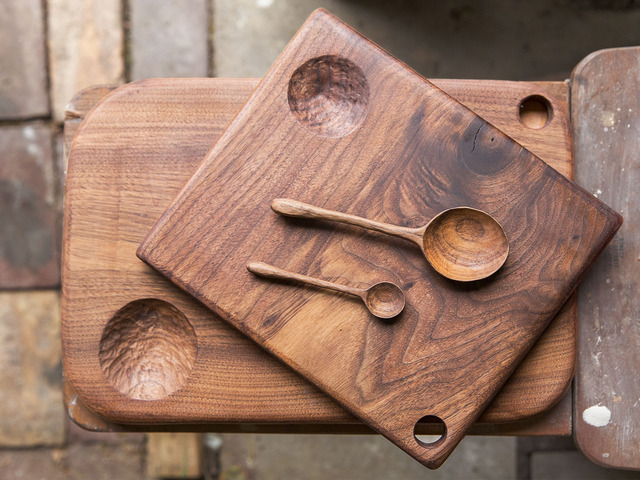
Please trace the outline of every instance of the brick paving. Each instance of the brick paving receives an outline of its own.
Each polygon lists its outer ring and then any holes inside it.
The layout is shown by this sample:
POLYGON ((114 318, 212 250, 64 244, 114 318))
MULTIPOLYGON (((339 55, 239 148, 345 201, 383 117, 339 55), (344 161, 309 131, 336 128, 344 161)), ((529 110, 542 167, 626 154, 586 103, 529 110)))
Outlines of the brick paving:
POLYGON ((144 478, 145 450, 144 436, 139 434, 88 434, 74 435, 73 431, 79 427, 70 426, 68 438, 64 445, 54 448, 38 448, 0 449, 0 477, 4 480, 136 480, 144 478))
POLYGON ((0 120, 15 120, 45 117, 49 116, 49 105, 45 45, 44 13, 41 0, 3 0, 0 5, 0 120))
POLYGON ((2 408, 2 419, 0 423, 0 445, 14 447, 37 445, 61 446, 65 439, 65 424, 62 400, 60 344, 60 315, 59 292, 54 290, 37 291, 0 291, 0 386, 0 404, 2 408))
POLYGON ((56 203, 58 186, 54 169, 53 130, 51 125, 43 122, 25 122, 14 125, 10 125, 0 128, 0 144, 2 148, 2 162, 0 166, 0 218, 4 218, 0 235, 0 289, 56 287, 59 285, 59 263, 57 234, 56 230, 58 213, 56 203))
MULTIPOLYGON (((47 17, 48 35, 47 42, 49 53, 50 100, 52 105, 54 120, 59 123, 64 120, 65 106, 75 93, 82 89, 95 84, 110 84, 123 82, 125 69, 123 15, 121 0, 47 0, 47 17)), ((8 0, 16 3, 22 0, 8 0)))
MULTIPOLYGON (((79 90, 90 85, 119 83, 148 77, 227 76, 262 76, 313 8, 321 6, 331 10, 424 75, 434 77, 524 79, 563 79, 585 54, 600 48, 640 44, 640 7, 637 2, 584 0, 515 2, 509 0, 421 2, 274 0, 6 0, 0 1, 0 217, 0 405, 0 478, 146 479, 146 437, 141 434, 100 434, 85 432, 67 421, 62 403, 59 307, 59 250, 61 197, 64 170, 61 130, 66 102, 79 90)), ((299 478, 318 479, 433 478, 640 478, 636 473, 607 470, 595 466, 576 451, 534 451, 530 462, 517 458, 515 438, 466 438, 443 469, 429 473, 383 439, 375 437, 224 435, 216 472, 206 478, 243 479, 299 478)))
POLYGON ((509 479, 516 477, 516 446, 513 438, 501 437, 466 437, 458 446, 446 463, 438 470, 426 472, 424 467, 382 437, 367 435, 263 435, 227 434, 223 437, 223 446, 221 454, 221 477, 236 480, 258 479, 263 480, 295 479, 318 480, 341 478, 341 474, 350 480, 385 480, 395 478, 410 480, 428 478, 437 480, 446 479, 509 479))
POLYGON ((207 0, 186 0, 182 2, 176 2, 172 0, 130 0, 131 37, 130 41, 131 63, 131 75, 133 80, 158 77, 205 77, 210 73, 209 16, 209 4, 207 0), (148 46, 154 44, 154 49, 148 46))

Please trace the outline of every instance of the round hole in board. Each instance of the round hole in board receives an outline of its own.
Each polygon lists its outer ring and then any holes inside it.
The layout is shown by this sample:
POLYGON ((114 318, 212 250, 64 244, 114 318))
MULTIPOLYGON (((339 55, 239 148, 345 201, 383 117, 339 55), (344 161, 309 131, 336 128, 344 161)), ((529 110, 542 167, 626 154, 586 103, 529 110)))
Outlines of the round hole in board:
POLYGON ((316 135, 336 138, 344 136, 355 130, 365 118, 368 109, 369 93, 369 85, 363 70, 348 59, 333 55, 325 55, 308 60, 295 70, 290 79, 287 92, 289 108, 298 121, 316 135))
POLYGON ((553 110, 551 104, 548 99, 541 95, 532 95, 525 98, 520 102, 519 109, 519 118, 522 123, 529 128, 534 129, 539 129, 545 127, 550 121, 553 114, 553 110))
POLYGON ((442 442, 446 437, 447 430, 446 425, 442 419, 433 415, 426 415, 419 419, 414 428, 414 436, 418 444, 422 446, 433 446, 442 442))
POLYGON ((173 393, 184 385, 195 363, 197 351, 197 341, 194 329, 184 314, 173 305, 163 300, 148 298, 133 301, 120 308, 107 323, 102 334, 98 356, 100 365, 106 378, 113 387, 130 398, 138 400, 159 400, 173 393))

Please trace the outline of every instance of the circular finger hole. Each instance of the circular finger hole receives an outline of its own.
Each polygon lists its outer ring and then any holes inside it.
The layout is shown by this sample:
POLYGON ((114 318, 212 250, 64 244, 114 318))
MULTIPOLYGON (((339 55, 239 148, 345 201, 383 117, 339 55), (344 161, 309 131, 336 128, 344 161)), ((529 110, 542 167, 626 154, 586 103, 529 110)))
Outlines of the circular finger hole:
POLYGON ((428 415, 421 418, 414 427, 414 436, 418 444, 422 446, 432 446, 441 442, 446 438, 446 425, 442 419, 433 415, 428 415))
POLYGON ((549 122, 551 120, 553 111, 550 102, 544 97, 540 95, 532 95, 522 100, 519 106, 519 118, 524 125, 532 129, 539 129, 545 127, 549 122))
POLYGON ((132 399, 145 400, 156 400, 164 398, 179 389, 185 382, 195 362, 197 347, 195 331, 183 313, 169 303, 158 299, 141 299, 129 303, 115 313, 106 325, 100 342, 99 361, 106 378, 114 388, 132 399))
POLYGON ((299 122, 317 135, 329 137, 341 137, 353 131, 362 121, 366 115, 369 97, 369 86, 363 71, 350 60, 332 55, 326 55, 309 60, 299 67, 292 75, 288 87, 288 100, 290 109, 299 122))

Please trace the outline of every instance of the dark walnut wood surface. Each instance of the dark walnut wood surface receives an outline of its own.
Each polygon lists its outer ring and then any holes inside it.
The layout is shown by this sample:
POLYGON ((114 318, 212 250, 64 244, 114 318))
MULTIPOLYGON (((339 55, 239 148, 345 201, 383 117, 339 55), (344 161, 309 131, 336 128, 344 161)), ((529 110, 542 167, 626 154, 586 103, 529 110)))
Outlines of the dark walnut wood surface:
MULTIPOLYGON (((123 86, 89 114, 94 105, 116 87, 94 87, 79 93, 69 104, 65 126, 66 152, 86 116, 74 147, 68 171, 66 250, 64 265, 63 353, 67 372, 65 392, 69 416, 85 428, 105 430, 193 430, 281 432, 371 432, 328 398, 193 299, 156 274, 134 256, 136 247, 198 166, 212 143, 217 139, 258 83, 255 79, 184 79, 147 81, 123 86), (137 401, 119 391, 99 363, 99 341, 112 318, 121 318, 129 303, 150 297, 163 300, 179 308, 194 326, 201 351, 211 352, 213 358, 197 357, 193 369, 197 382, 192 379, 172 394, 190 402, 137 401), (83 401, 112 421, 101 418, 85 406, 83 401), (209 399, 215 398, 216 409, 209 408, 209 399), (183 422, 204 422, 200 426, 183 422)), ((471 434, 569 435, 571 431, 570 402, 564 401, 547 412, 569 386, 575 364, 576 303, 569 300, 479 419, 471 434)), ((573 173, 567 103, 568 85, 558 82, 539 83, 463 80, 432 80, 440 87, 526 146, 536 150, 566 177, 573 173), (544 128, 529 128, 519 118, 519 103, 532 96, 545 96, 554 113, 544 128)), ((422 423, 420 432, 430 432, 430 426, 422 423)))
POLYGON ((441 465, 532 346, 622 222, 615 212, 569 181, 491 125, 400 64, 326 12, 318 11, 311 17, 271 69, 137 252, 140 257, 269 351, 298 371, 362 420, 429 468, 441 465), (487 280, 462 284, 448 280, 433 272, 417 248, 353 228, 284 219, 273 214, 268 207, 275 197, 292 198, 329 209, 403 226, 418 226, 447 208, 464 205, 486 211, 501 223, 510 241, 510 253, 504 268, 487 280), (374 320, 357 300, 255 278, 244 266, 254 259, 308 275, 365 285, 388 279, 404 287, 408 302, 402 315, 393 323, 374 320), (447 430, 440 440, 428 445, 414 438, 414 426, 425 416, 441 418, 447 430))

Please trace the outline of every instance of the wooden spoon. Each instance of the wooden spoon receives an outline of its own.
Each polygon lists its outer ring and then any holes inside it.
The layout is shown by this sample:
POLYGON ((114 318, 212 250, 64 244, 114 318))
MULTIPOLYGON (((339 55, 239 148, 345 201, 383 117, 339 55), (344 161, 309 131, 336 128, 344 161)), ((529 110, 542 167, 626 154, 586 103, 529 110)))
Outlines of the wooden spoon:
POLYGON ((397 226, 374 221, 348 214, 327 210, 290 199, 275 199, 271 206, 276 213, 292 217, 329 220, 362 227, 408 240, 418 245, 433 268, 445 277, 462 282, 483 279, 495 273, 505 262, 509 252, 508 240, 500 224, 491 216, 485 212, 469 207, 459 207, 446 210, 438 214, 426 226, 415 228, 397 226))
POLYGON ((268 264, 261 262, 251 262, 247 264, 247 268, 250 272, 263 277, 276 279, 293 280, 306 284, 329 289, 357 296, 361 298, 372 315, 382 319, 389 319, 394 317, 401 313, 405 305, 405 295, 401 288, 395 284, 390 282, 381 282, 373 285, 368 288, 357 288, 330 282, 312 277, 283 270, 268 264))

